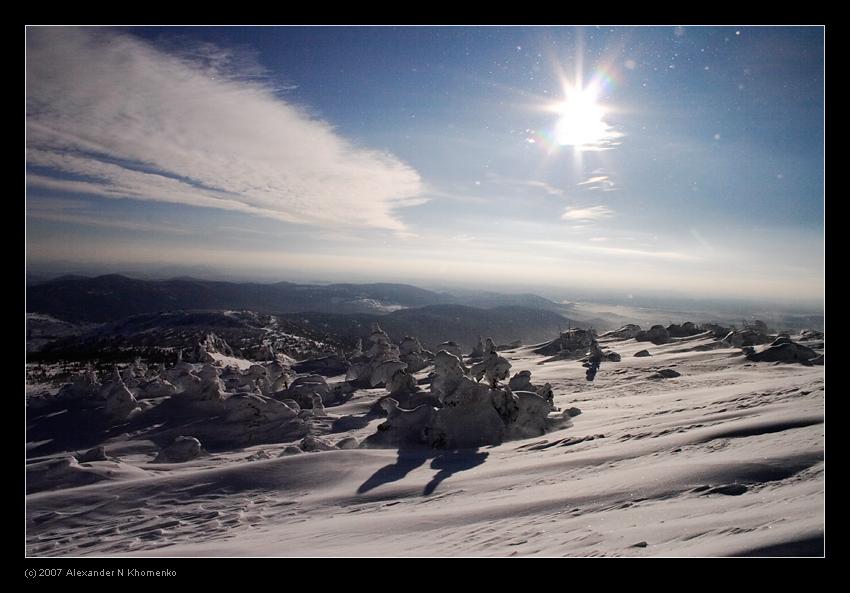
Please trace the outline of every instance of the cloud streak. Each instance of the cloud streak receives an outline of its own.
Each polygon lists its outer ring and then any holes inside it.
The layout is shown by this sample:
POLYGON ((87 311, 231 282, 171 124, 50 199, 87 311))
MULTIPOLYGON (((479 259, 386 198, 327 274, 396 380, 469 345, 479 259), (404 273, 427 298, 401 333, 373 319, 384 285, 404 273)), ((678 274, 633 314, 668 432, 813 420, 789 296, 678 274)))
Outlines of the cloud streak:
POLYGON ((580 188, 588 190, 615 191, 617 188, 615 184, 608 175, 595 175, 577 184, 580 188))
POLYGON ((597 220, 609 217, 613 215, 614 211, 605 206, 593 206, 591 207, 581 208, 567 207, 565 211, 561 216, 562 220, 575 221, 588 221, 597 220))
POLYGON ((594 245, 578 242, 571 242, 547 240, 535 240, 527 242, 531 245, 540 246, 573 252, 579 251, 607 256, 612 256, 641 259, 650 259, 689 262, 697 261, 702 259, 690 254, 672 251, 653 251, 619 247, 613 247, 594 245))
POLYGON ((51 212, 40 210, 35 210, 27 214, 28 219, 77 225, 109 228, 150 233, 165 233, 183 235, 189 235, 194 233, 187 229, 160 224, 128 221, 103 219, 92 215, 60 212, 51 212))
POLYGON ((228 52, 207 46, 202 53, 165 54, 135 37, 99 29, 31 28, 27 32, 27 150, 28 186, 103 197, 141 199, 239 211, 288 222, 326 226, 374 227, 400 231, 406 230, 395 210, 422 203, 423 184, 416 171, 392 155, 354 146, 325 122, 275 95, 276 89, 255 76, 247 77, 229 73, 224 66, 233 62, 228 52))

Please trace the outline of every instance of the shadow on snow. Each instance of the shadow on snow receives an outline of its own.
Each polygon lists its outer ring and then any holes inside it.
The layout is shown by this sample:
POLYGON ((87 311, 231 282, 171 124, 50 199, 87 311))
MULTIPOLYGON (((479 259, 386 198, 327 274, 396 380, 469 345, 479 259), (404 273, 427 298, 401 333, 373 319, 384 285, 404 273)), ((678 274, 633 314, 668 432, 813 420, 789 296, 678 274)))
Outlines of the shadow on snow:
POLYGON ((400 480, 415 469, 423 465, 431 458, 430 467, 438 471, 426 485, 422 491, 425 496, 432 494, 440 483, 456 473, 473 468, 484 463, 490 453, 480 452, 476 449, 442 451, 408 448, 410 449, 399 449, 395 463, 380 468, 357 489, 358 494, 363 494, 381 485, 400 480))

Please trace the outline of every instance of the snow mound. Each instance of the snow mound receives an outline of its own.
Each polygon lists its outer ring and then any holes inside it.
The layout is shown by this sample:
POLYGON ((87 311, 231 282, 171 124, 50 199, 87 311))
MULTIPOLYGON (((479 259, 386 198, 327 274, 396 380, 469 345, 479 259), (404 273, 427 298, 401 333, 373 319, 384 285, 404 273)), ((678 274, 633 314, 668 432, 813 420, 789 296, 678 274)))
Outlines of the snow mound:
MULTIPOLYGON (((807 347, 793 341, 789 338, 777 338, 770 344, 761 348, 748 351, 747 358, 752 361, 759 362, 774 362, 812 364, 817 364, 813 361, 819 358, 818 353, 807 347)), ((821 354, 818 363, 823 365, 823 359, 821 354)))
POLYGON ((616 339, 623 340, 635 338, 641 331, 641 327, 635 324, 626 324, 618 329, 606 332, 600 335, 600 339, 604 338, 609 339, 616 339))
POLYGON ((507 378, 511 364, 497 354, 494 347, 486 352, 484 360, 475 364, 467 375, 460 359, 447 351, 439 351, 435 359, 435 370, 431 379, 431 394, 433 402, 407 408, 391 396, 381 400, 381 406, 387 414, 387 420, 378 427, 378 432, 366 438, 362 446, 396 446, 401 448, 415 446, 443 449, 463 449, 499 444, 506 440, 540 436, 555 426, 564 427, 569 423, 569 416, 550 418, 550 413, 554 411, 552 387, 548 383, 538 388, 531 383, 531 372, 524 371, 514 376, 507 386, 501 387, 498 382, 507 378), (512 391, 510 384, 530 390, 512 391))
POLYGON ((117 461, 103 460, 83 462, 71 455, 61 457, 30 464, 26 466, 26 487, 27 493, 31 493, 59 489, 73 488, 108 480, 117 481, 150 477, 147 472, 135 466, 117 461))
POLYGON ((182 463, 196 458, 202 453, 203 449, 199 440, 193 437, 183 436, 178 436, 173 443, 162 450, 153 461, 153 463, 182 463))
POLYGON ((572 356, 577 358, 585 355, 596 339, 592 331, 576 328, 565 332, 561 332, 559 337, 538 346, 533 349, 534 353, 552 356, 553 355, 558 355, 563 358, 572 356))
POLYGON ((660 379, 673 378, 681 376, 681 373, 672 369, 666 368, 668 369, 661 369, 651 375, 650 374, 650 379, 660 379))
POLYGON ((669 342, 671 336, 667 329, 661 325, 654 325, 649 330, 640 332, 635 336, 635 340, 639 342, 649 341, 656 345, 660 345, 669 342))

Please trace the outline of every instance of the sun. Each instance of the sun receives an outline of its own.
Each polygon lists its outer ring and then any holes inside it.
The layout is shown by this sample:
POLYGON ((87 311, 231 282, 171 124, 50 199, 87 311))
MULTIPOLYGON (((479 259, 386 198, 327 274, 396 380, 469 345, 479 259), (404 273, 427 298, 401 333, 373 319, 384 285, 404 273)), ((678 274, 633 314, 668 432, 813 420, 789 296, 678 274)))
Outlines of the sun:
POLYGON ((572 146, 578 149, 595 147, 605 142, 610 132, 608 125, 604 122, 605 110, 597 101, 599 91, 593 86, 582 89, 576 89, 569 93, 565 102, 557 106, 556 111, 560 116, 555 126, 554 134, 556 142, 563 146, 572 146))

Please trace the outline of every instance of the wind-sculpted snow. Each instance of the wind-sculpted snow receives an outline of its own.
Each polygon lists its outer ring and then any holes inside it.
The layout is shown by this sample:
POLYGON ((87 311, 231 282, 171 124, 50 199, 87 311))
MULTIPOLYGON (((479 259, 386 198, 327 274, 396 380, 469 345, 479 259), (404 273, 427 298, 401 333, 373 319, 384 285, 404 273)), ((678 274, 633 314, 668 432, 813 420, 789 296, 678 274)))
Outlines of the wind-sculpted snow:
POLYGON ((346 375, 346 381, 353 387, 385 387, 392 396, 403 398, 417 390, 417 383, 412 373, 421 370, 430 364, 431 354, 423 349, 417 340, 407 337, 403 339, 400 346, 393 344, 390 338, 381 328, 379 324, 374 323, 369 340, 369 347, 364 353, 358 346, 351 360, 351 365, 346 375), (416 371, 410 369, 407 361, 413 362, 416 371))
POLYGON ((671 336, 667 328, 661 325, 654 325, 648 330, 639 332, 634 339, 641 342, 646 341, 652 342, 653 344, 660 345, 668 342, 671 336))
POLYGON ((579 358, 585 355, 596 339, 594 334, 591 330, 577 329, 572 329, 566 332, 561 332, 559 336, 553 340, 534 347, 534 352, 538 354, 555 355, 564 358, 572 357, 579 358))
POLYGON ((808 347, 796 342, 786 337, 779 337, 772 341, 769 345, 756 349, 752 349, 747 352, 747 357, 751 360, 759 362, 798 362, 804 364, 823 364, 823 355, 808 347))
POLYGON ((434 358, 434 353, 424 349, 418 339, 406 335, 399 344, 399 359, 406 364, 408 373, 415 373, 420 371, 430 365, 434 358))
POLYGON ((464 364, 458 357, 446 351, 441 351, 436 355, 434 370, 431 376, 431 401, 415 405, 409 400, 393 398, 393 393, 381 405, 387 413, 387 420, 378 427, 378 432, 368 437, 363 446, 416 446, 441 449, 474 448, 489 445, 497 445, 509 439, 539 436, 556 427, 565 427, 569 422, 568 416, 548 417, 554 411, 552 387, 548 384, 538 387, 531 384, 529 372, 513 379, 514 385, 525 389, 514 392, 509 385, 500 385, 500 381, 506 379, 511 365, 506 359, 498 355, 492 340, 488 339, 482 353, 483 359, 466 372, 464 364))
POLYGON ((639 325, 633 324, 626 324, 618 329, 606 332, 600 335, 600 338, 621 339, 625 340, 626 339, 634 338, 642 331, 639 325))
POLYGON ((53 362, 60 360, 87 360, 96 359, 128 362, 139 356, 151 360, 172 364, 182 356, 187 362, 212 362, 219 357, 242 358, 260 362, 271 362, 287 357, 301 359, 331 355, 344 344, 335 337, 318 330, 302 320, 287 320, 277 316, 248 311, 199 311, 190 310, 143 314, 97 326, 89 326, 73 334, 39 345, 38 352, 30 355, 32 359, 53 362))
POLYGON ((189 461, 198 457, 203 451, 200 441, 196 438, 183 436, 178 436, 171 444, 161 450, 152 463, 179 463, 189 461))
POLYGON ((734 347, 715 332, 683 323, 681 333, 658 345, 614 335, 575 334, 544 344, 497 352, 484 338, 473 358, 442 350, 431 356, 411 336, 395 344, 377 327, 363 349, 336 353, 355 373, 332 375, 297 371, 290 360, 243 359, 231 367, 222 362, 134 363, 106 369, 93 365, 56 387, 29 396, 27 408, 27 554, 34 556, 188 555, 193 556, 508 556, 649 556, 822 555, 823 551, 823 436, 824 368, 811 360, 823 356, 823 334, 774 335, 763 345, 734 347), (427 365, 414 371, 404 356, 421 355, 427 365), (585 379, 592 364, 599 363, 593 382, 585 379))

